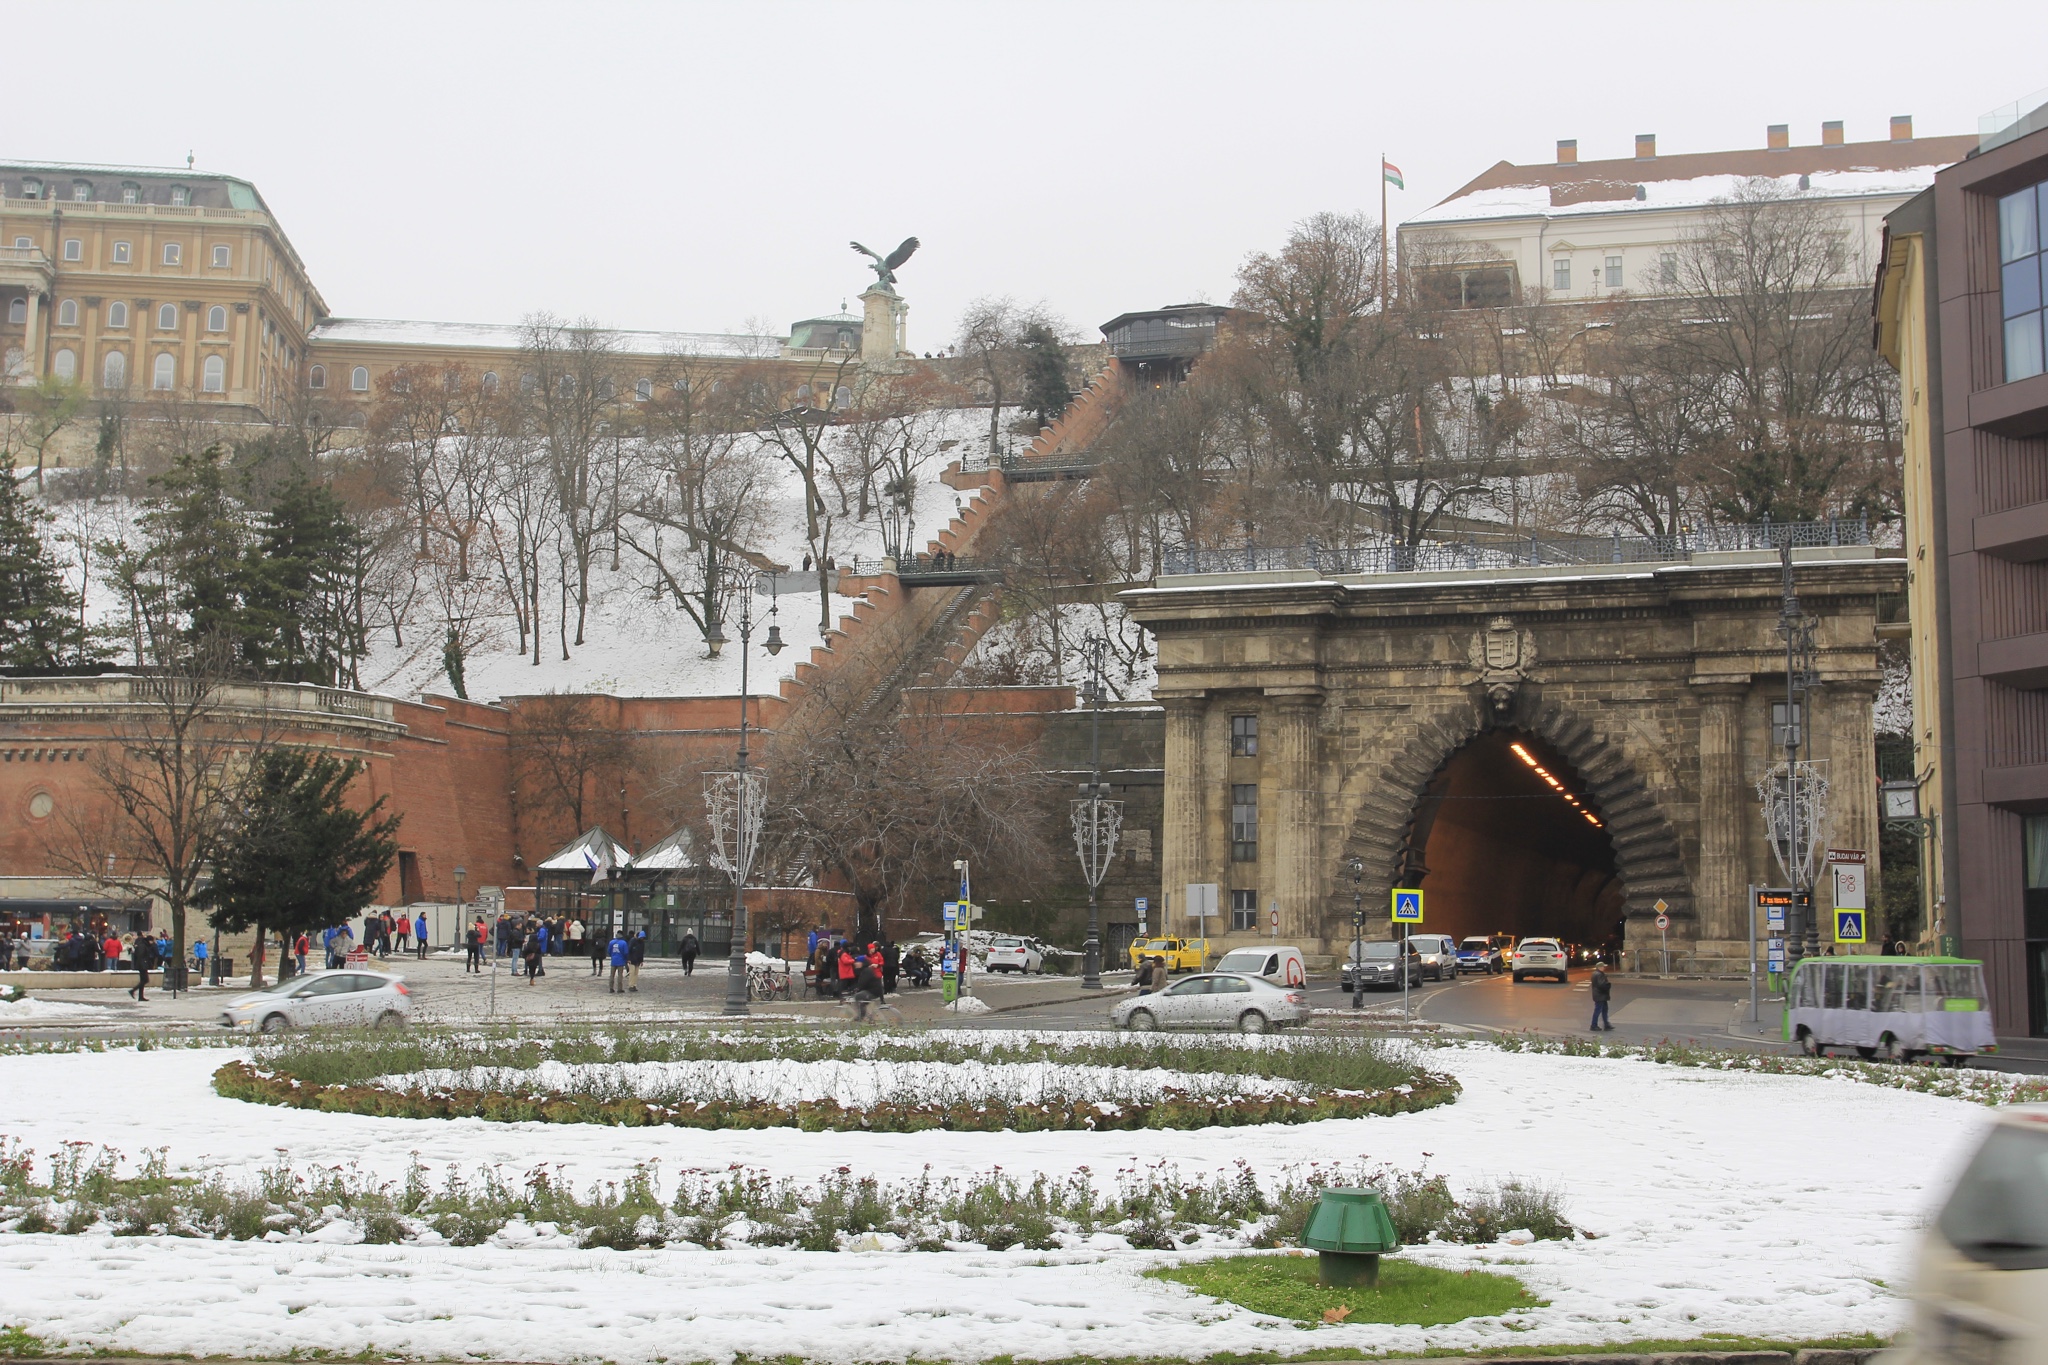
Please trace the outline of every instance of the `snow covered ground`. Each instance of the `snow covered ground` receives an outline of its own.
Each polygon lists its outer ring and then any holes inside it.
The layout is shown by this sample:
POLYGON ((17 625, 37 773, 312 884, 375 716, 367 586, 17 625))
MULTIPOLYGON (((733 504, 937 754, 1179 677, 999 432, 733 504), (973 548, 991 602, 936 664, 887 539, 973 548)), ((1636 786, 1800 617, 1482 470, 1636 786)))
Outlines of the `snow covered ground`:
POLYGON ((1465 1085, 1460 1102, 1416 1115, 1258 1129, 1020 1134, 732 1132, 384 1119, 257 1107, 218 1098, 208 1084, 224 1050, 0 1057, 0 1131, 48 1154, 69 1140, 166 1149, 171 1168, 252 1176, 285 1148, 298 1163, 351 1164, 396 1182, 415 1151, 432 1167, 502 1164, 511 1176, 550 1162, 581 1184, 624 1174, 635 1161, 659 1160, 663 1174, 739 1163, 809 1180, 840 1167, 900 1180, 924 1171, 1101 1172, 1168 1161, 1188 1171, 1362 1160, 1443 1172, 1462 1194, 1512 1175, 1561 1188, 1569 1216, 1596 1239, 1517 1246, 1425 1247, 1404 1254, 1442 1266, 1504 1265, 1550 1303, 1509 1325, 1489 1318, 1429 1329, 1346 1324, 1306 1331, 1140 1276, 1181 1253, 1123 1250, 883 1253, 740 1249, 579 1250, 539 1231, 465 1248, 350 1244, 345 1223, 304 1242, 206 1242, 148 1237, 0 1235, 0 1319, 57 1341, 137 1352, 278 1356, 290 1350, 454 1358, 645 1361, 793 1354, 830 1361, 1281 1351, 1333 1347, 1370 1350, 1578 1343, 1735 1332, 1784 1338, 1898 1329, 1913 1240, 1989 1118, 1978 1105, 1825 1078, 1732 1075, 1635 1061, 1512 1054, 1470 1046, 1430 1054, 1465 1085))

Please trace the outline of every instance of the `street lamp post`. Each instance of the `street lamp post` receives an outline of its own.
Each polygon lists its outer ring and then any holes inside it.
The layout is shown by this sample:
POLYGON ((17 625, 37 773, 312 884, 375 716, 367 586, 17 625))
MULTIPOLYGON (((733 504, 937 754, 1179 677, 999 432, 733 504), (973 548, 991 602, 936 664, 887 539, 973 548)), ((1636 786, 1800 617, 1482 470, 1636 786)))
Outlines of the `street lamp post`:
MULTIPOLYGON (((740 574, 741 612, 741 686, 739 739, 734 770, 706 775, 706 802, 717 850, 712 861, 732 875, 734 886, 732 934, 723 1014, 743 1016, 749 1014, 746 967, 748 928, 743 888, 757 850, 764 797, 763 773, 748 767, 748 731, 749 671, 753 597, 759 576, 750 571, 740 574)), ((707 625, 705 637, 710 656, 716 657, 725 640, 718 617, 714 615, 707 625)), ((773 621, 780 604, 771 604, 771 625, 763 646, 772 657, 784 647, 777 622, 773 621)))
POLYGON ((1814 620, 1803 612, 1796 594, 1792 553, 1793 526, 1785 525, 1780 549, 1783 584, 1779 631, 1786 645, 1786 707, 1782 740, 1785 751, 1785 837, 1786 869, 1791 887, 1787 941, 1788 976, 1802 957, 1818 953, 1818 938, 1810 885, 1803 888, 1806 859, 1802 854, 1800 807, 1803 796, 1798 757, 1806 727, 1801 700, 1813 684, 1814 620))
POLYGON ((1362 859, 1355 856, 1348 860, 1354 883, 1354 912, 1352 918, 1354 937, 1351 956, 1353 983, 1353 1010, 1362 1010, 1363 1000, 1362 943, 1363 912, 1362 907, 1362 886, 1363 866, 1362 859))
POLYGON ((956 928, 956 986, 954 1006, 957 1012, 959 1001, 969 994, 969 963, 971 952, 972 903, 971 898, 971 867, 968 859, 957 859, 953 865, 959 876, 959 899, 957 903, 956 928))
POLYGON ((1088 927, 1084 950, 1083 989, 1102 990, 1099 903, 1099 888, 1114 855, 1120 832, 1122 802, 1105 800, 1106 788, 1101 775, 1099 745, 1100 708, 1106 692, 1103 672, 1107 641, 1102 635, 1090 635, 1083 645, 1089 671, 1085 694, 1091 708, 1091 776, 1081 798, 1072 803, 1072 824, 1077 853, 1089 891, 1088 927))

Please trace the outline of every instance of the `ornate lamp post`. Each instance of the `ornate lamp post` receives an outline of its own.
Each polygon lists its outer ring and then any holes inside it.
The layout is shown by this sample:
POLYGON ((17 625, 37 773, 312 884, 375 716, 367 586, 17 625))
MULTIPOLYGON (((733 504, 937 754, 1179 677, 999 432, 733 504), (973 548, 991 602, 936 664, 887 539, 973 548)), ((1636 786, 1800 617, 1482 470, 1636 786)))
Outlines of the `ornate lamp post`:
POLYGON ((1082 797, 1072 802, 1071 818, 1076 849, 1089 890, 1088 930, 1084 948, 1084 990, 1102 989, 1099 905, 1099 889, 1115 852, 1120 833, 1123 802, 1106 800, 1107 784, 1102 783, 1099 756, 1099 713, 1105 694, 1103 670, 1107 641, 1103 636, 1091 634, 1083 644, 1089 671, 1085 695, 1091 706, 1091 780, 1082 787, 1082 797))
POLYGON ((1362 1010, 1363 1001, 1362 944, 1362 930, 1364 919, 1362 908, 1362 887, 1363 867, 1362 858, 1354 856, 1349 859, 1349 866, 1354 883, 1354 909, 1352 920, 1354 939, 1351 956, 1353 983, 1353 1010, 1362 1010))
MULTIPOLYGON (((748 929, 743 888, 758 849, 765 794, 764 773, 748 767, 748 670, 752 624, 751 605, 759 575, 749 571, 741 574, 741 702, 739 740, 735 766, 731 771, 705 773, 706 806, 714 844, 711 863, 731 875, 734 885, 733 918, 724 1014, 744 1016, 749 1013, 746 968, 748 929)), ((779 604, 771 604, 771 624, 763 646, 771 656, 779 653, 784 644, 775 618, 779 604)), ((706 629, 706 643, 713 658, 725 640, 715 615, 706 629)))

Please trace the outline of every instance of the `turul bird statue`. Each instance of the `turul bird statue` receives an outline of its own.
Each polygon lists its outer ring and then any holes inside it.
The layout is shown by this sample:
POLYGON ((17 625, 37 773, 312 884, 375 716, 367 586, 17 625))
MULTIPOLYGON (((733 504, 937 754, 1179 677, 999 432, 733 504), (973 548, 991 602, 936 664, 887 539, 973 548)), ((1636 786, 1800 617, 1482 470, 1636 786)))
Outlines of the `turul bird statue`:
POLYGON ((913 236, 907 238, 886 257, 856 241, 850 243, 851 248, 868 257, 877 276, 879 285, 885 289, 893 287, 897 279, 896 272, 920 247, 919 239, 913 236))

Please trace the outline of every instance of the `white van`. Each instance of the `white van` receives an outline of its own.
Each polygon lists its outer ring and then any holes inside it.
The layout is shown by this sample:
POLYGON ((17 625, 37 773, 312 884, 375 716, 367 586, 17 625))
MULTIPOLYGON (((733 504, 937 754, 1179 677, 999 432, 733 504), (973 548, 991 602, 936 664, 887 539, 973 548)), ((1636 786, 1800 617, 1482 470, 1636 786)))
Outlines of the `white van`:
POLYGON ((1290 946, 1246 947, 1231 950, 1213 967, 1215 972, 1259 977, 1279 986, 1294 988, 1305 984, 1305 958, 1298 948, 1290 946))

